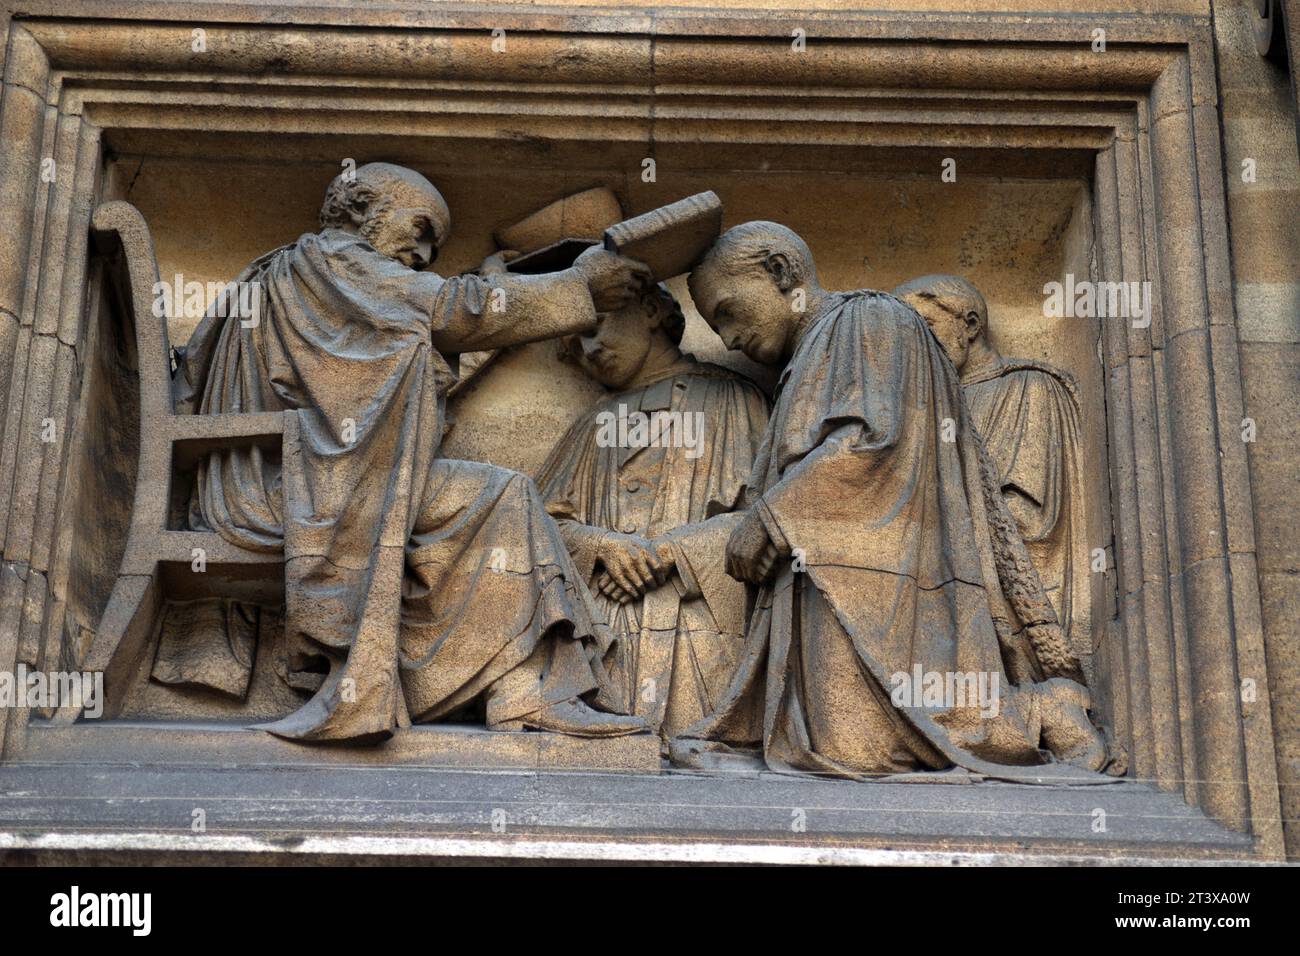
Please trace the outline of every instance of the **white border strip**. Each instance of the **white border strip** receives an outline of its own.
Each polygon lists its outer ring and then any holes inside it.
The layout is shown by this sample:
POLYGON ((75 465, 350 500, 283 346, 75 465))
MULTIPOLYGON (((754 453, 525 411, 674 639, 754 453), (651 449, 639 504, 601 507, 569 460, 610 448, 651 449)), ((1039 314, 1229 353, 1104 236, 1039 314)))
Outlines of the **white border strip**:
POLYGON ((250 836, 201 834, 70 832, 29 836, 0 832, 0 851, 113 853, 154 852, 275 855, 290 863, 310 863, 320 856, 364 856, 406 858, 523 861, 574 861, 628 863, 795 865, 911 866, 1222 865, 1262 864, 1258 859, 1187 859, 1057 852, 985 852, 800 845, 706 841, 684 843, 631 840, 552 840, 529 837, 473 838, 382 836, 310 836, 292 844, 250 836))

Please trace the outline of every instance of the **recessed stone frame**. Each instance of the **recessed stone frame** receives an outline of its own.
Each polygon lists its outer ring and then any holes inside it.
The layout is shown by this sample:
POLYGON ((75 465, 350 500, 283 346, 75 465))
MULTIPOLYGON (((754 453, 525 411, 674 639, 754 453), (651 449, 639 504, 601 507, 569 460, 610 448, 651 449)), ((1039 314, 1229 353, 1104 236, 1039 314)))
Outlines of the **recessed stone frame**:
MULTIPOLYGON (((404 135, 577 139, 667 147, 675 141, 1071 152, 1094 159, 1094 279, 1153 282, 1153 319, 1148 329, 1104 321, 1102 336, 1111 496, 1104 519, 1113 532, 1115 631, 1102 682, 1136 777, 1176 791, 1225 826, 1253 833, 1260 856, 1281 856, 1281 826, 1261 617, 1225 209, 1211 27, 1205 17, 1152 15, 706 14, 692 11, 638 14, 423 6, 411 13, 202 5, 203 19, 182 19, 180 5, 146 8, 149 20, 95 19, 96 4, 71 2, 65 19, 16 19, 10 25, 4 74, 0 210, 12 241, 0 254, 0 396, 6 404, 0 462, 0 525, 5 550, 0 605, 0 671, 57 648, 67 587, 71 502, 94 490, 93 476, 65 467, 76 444, 87 321, 98 286, 88 270, 88 218, 102 190, 105 138, 163 131, 226 135, 255 131, 300 136, 401 130, 404 135), (498 26, 509 34, 507 53, 491 55, 487 35, 498 26), (807 52, 790 56, 791 29, 808 30, 807 52), (205 28, 209 55, 190 51, 193 28, 205 28), (1089 46, 1098 27, 1107 32, 1104 54, 1089 46), (60 172, 51 184, 40 175, 48 157, 60 172), (40 440, 44 420, 55 420, 55 441, 40 440)), ((11 755, 29 716, 17 709, 0 728, 11 755)))

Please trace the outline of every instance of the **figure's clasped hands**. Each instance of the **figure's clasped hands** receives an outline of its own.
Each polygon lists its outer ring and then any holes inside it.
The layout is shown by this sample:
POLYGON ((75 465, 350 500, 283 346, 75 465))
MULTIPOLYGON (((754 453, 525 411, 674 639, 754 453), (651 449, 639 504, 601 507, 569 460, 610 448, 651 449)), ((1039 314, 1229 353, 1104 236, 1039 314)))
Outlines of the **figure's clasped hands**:
POLYGON ((760 585, 770 577, 781 555, 780 550, 772 540, 756 508, 749 508, 744 518, 731 535, 726 548, 725 571, 734 579, 760 585))
POLYGON ((657 539, 653 541, 637 535, 608 532, 601 541, 597 551, 598 565, 603 565, 603 570, 596 575, 595 586, 598 592, 621 603, 627 603, 643 596, 647 591, 664 584, 674 569, 674 561, 670 546, 664 541, 657 539))

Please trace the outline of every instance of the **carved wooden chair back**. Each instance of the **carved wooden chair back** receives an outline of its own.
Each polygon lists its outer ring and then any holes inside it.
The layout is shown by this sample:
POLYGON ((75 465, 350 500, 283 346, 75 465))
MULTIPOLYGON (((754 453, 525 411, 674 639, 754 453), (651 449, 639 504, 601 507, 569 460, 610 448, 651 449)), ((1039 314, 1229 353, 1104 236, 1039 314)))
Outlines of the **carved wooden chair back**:
POLYGON ((285 412, 206 415, 176 414, 170 371, 170 349, 166 320, 155 307, 158 272, 153 241, 141 212, 126 201, 108 201, 94 209, 90 231, 120 306, 132 321, 137 345, 139 393, 139 447, 133 511, 117 578, 83 666, 105 672, 105 716, 117 716, 135 683, 147 672, 164 601, 220 597, 273 605, 283 601, 283 556, 240 549, 217 534, 168 527, 173 483, 202 456, 216 449, 257 445, 278 450, 282 442, 285 412))

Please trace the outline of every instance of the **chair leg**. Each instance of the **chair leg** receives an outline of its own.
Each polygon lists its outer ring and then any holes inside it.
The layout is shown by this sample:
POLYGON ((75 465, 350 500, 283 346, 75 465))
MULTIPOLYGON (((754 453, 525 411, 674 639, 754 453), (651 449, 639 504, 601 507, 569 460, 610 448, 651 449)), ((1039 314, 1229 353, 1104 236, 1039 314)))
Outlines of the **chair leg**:
MULTIPOLYGON (((112 718, 119 715, 146 662, 151 646, 151 640, 161 607, 161 596, 156 569, 153 575, 121 575, 117 579, 83 667, 90 671, 102 671, 104 675, 104 694, 103 718, 112 718)), ((54 719, 62 723, 66 718, 62 712, 54 719)))

